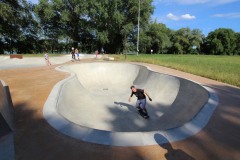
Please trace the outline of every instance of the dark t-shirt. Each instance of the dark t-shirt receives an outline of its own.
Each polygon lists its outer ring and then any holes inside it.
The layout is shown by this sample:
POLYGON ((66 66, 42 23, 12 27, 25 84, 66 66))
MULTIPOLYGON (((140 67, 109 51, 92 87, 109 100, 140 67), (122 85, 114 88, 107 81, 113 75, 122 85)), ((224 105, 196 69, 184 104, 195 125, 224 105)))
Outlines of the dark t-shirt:
POLYGON ((146 97, 144 93, 144 90, 142 89, 137 89, 137 91, 136 92, 132 92, 131 96, 132 98, 133 94, 137 97, 138 100, 143 99, 147 98, 146 97))

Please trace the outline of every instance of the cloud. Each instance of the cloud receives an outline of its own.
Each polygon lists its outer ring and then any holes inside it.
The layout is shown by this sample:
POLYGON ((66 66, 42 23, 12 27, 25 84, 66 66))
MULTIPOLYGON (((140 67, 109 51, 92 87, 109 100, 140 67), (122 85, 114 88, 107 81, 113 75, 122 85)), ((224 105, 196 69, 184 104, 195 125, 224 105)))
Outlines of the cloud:
POLYGON ((176 21, 180 19, 180 18, 176 16, 171 13, 169 13, 169 15, 168 13, 166 17, 172 20, 176 20, 176 21))
POLYGON ((189 19, 189 20, 197 18, 194 16, 189 15, 191 14, 185 14, 180 16, 182 17, 180 18, 185 19, 189 19))
POLYGON ((219 14, 215 14, 210 17, 223 18, 240 18, 240 12, 235 12, 233 13, 229 13, 219 14))
POLYGON ((196 19, 196 17, 189 14, 186 14, 178 16, 171 13, 169 13, 169 15, 168 13, 166 17, 172 20, 178 21, 179 20, 189 20, 196 19))
POLYGON ((178 3, 176 4, 187 5, 203 4, 216 5, 220 5, 236 2, 240 1, 240 0, 154 0, 153 3, 155 5, 159 5, 161 3, 169 4, 173 3, 171 4, 175 4, 178 3))
POLYGON ((240 1, 240 0, 214 0, 209 2, 212 2, 212 4, 220 5, 221 4, 226 4, 240 1))
POLYGON ((180 4, 192 5, 193 4, 203 4, 209 2, 209 0, 177 0, 179 1, 175 1, 178 2, 180 4))

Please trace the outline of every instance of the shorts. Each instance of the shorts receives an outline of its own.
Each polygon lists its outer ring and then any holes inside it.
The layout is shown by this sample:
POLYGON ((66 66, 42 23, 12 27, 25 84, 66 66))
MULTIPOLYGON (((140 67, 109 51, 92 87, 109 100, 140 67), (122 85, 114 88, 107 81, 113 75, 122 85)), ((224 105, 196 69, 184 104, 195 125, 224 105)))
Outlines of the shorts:
POLYGON ((143 109, 146 109, 146 99, 139 99, 141 100, 137 100, 136 105, 137 108, 140 107, 143 109))

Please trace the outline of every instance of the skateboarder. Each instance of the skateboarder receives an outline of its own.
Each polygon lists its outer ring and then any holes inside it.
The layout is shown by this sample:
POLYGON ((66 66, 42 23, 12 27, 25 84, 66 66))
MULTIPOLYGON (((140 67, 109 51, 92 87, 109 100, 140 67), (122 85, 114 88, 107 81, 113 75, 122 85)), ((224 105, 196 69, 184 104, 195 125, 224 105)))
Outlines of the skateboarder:
POLYGON ((132 91, 131 96, 129 98, 129 102, 130 102, 133 95, 133 94, 137 97, 136 108, 141 109, 145 112, 148 117, 148 113, 146 107, 146 95, 151 102, 152 100, 148 94, 147 92, 142 89, 138 89, 134 86, 131 86, 130 88, 132 91))

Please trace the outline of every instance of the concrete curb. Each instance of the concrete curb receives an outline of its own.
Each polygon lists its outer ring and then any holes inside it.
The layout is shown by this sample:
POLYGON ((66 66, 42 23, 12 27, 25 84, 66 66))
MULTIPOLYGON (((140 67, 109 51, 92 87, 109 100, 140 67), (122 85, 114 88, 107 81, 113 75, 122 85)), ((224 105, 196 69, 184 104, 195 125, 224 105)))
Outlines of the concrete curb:
POLYGON ((3 124, 3 126, 1 126, 1 133, 3 133, 4 134, 0 136, 0 159, 3 160, 13 160, 14 158, 14 137, 13 114, 13 106, 10 92, 8 87, 4 81, 0 79, 0 83, 1 87, 0 86, 1 91, 0 91, 2 96, 0 102, 1 100, 0 104, 1 124, 3 124))

